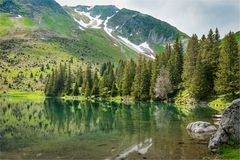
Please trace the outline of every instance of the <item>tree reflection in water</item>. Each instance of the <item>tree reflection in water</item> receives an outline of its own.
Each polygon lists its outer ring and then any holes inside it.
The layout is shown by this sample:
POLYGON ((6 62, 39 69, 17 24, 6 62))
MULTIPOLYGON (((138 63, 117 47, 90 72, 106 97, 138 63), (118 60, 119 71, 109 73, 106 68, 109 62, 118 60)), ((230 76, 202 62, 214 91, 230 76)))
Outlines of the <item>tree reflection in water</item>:
MULTIPOLYGON (((96 156, 106 156, 100 158, 122 158, 130 156, 134 159, 135 152, 141 155, 147 155, 151 158, 192 158, 188 154, 188 145, 184 147, 179 147, 178 142, 189 140, 185 127, 189 121, 195 119, 208 118, 213 112, 206 108, 200 109, 193 109, 186 112, 172 104, 152 103, 140 103, 128 104, 109 102, 96 102, 69 100, 65 100, 54 98, 49 98, 41 102, 37 102, 21 101, 5 99, 0 99, 0 151, 9 152, 13 150, 44 143, 49 143, 47 140, 54 141, 63 137, 69 137, 68 140, 61 142, 61 145, 65 145, 72 149, 73 145, 75 149, 74 154, 80 154, 81 147, 91 147, 102 146, 102 150, 96 150, 96 156), (70 145, 69 139, 73 141, 70 145), (109 148, 107 146, 115 146, 109 148)), ((94 157, 86 151, 86 158, 90 159, 94 157)), ((191 145, 192 149, 198 150, 199 145, 191 145)), ((195 153, 202 155, 206 150, 195 153)), ((85 154, 81 153, 82 157, 85 154)))

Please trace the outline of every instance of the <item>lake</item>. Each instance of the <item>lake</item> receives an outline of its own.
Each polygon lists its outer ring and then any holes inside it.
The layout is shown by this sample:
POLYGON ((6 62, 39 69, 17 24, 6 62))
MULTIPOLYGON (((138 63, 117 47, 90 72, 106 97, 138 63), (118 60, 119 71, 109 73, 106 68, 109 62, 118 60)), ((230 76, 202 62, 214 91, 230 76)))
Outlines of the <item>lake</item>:
POLYGON ((195 140, 190 137, 186 131, 186 127, 188 123, 199 120, 213 122, 211 115, 218 113, 214 110, 205 106, 194 106, 190 107, 182 106, 177 106, 173 104, 155 103, 143 103, 125 104, 110 102, 97 102, 75 101, 56 99, 37 100, 37 101, 21 98, 0 98, 0 159, 202 159, 210 156, 207 146, 207 141, 195 140))

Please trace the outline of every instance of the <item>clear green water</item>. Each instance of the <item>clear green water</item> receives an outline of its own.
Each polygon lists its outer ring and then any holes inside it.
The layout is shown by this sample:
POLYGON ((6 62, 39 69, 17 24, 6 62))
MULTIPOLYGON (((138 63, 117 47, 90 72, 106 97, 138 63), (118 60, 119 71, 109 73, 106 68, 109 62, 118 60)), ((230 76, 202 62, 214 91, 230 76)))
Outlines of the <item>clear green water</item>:
POLYGON ((128 105, 109 102, 93 102, 65 101, 58 99, 47 99, 43 101, 32 101, 21 98, 2 98, 0 101, 0 159, 201 159, 209 156, 206 142, 194 140, 189 137, 185 128, 189 122, 201 120, 212 122, 211 115, 217 112, 207 107, 182 107, 171 104, 153 103, 139 103, 128 105))

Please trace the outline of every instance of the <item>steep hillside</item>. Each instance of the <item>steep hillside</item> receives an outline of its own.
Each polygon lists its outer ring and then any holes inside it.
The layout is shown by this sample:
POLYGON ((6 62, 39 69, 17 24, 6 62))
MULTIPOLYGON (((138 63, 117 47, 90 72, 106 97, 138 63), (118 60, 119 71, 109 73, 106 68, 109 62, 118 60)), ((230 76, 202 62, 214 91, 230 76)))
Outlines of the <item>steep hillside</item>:
POLYGON ((121 9, 121 10, 114 6, 79 6, 73 7, 65 7, 69 14, 73 16, 75 21, 79 23, 80 30, 85 30, 89 28, 99 29, 103 29, 109 36, 117 40, 132 49, 149 57, 154 58, 156 53, 160 52, 165 44, 174 42, 173 41, 176 37, 180 37, 185 40, 188 36, 169 24, 153 17, 139 12, 127 9, 121 9))
POLYGON ((53 0, 0 0, 0 12, 10 14, 11 19, 12 18, 27 18, 32 19, 34 27, 35 25, 34 30, 49 30, 53 32, 62 36, 69 36, 73 30, 77 28, 77 26, 73 19, 67 13, 60 5, 53 0))
POLYGON ((121 10, 114 6, 88 6, 62 7, 53 0, 0 0, 0 72, 0 91, 16 90, 25 91, 43 90, 48 76, 52 69, 62 63, 71 63, 73 71, 81 65, 85 66, 86 64, 90 63, 97 68, 101 63, 110 61, 116 64, 120 60, 128 60, 130 59, 137 60, 139 53, 144 54, 146 57, 155 58, 155 54, 159 52, 166 43, 171 43, 175 37, 179 35, 185 39, 186 35, 166 23, 147 15, 142 14, 138 12, 125 9, 121 10))

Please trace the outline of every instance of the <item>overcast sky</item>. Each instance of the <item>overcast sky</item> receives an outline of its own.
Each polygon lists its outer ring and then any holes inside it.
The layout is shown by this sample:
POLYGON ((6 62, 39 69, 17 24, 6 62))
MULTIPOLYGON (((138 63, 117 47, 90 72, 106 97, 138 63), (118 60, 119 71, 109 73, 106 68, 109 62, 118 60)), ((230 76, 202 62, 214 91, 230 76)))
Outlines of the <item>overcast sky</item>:
POLYGON ((70 6, 77 5, 104 5, 108 4, 115 5, 120 8, 126 8, 136 10, 153 16, 159 19, 167 22, 176 27, 180 30, 190 35, 196 33, 200 36, 203 34, 207 34, 210 28, 214 28, 218 27, 222 36, 230 31, 240 31, 240 0, 70 0, 55 0, 62 5, 66 5, 70 6))

